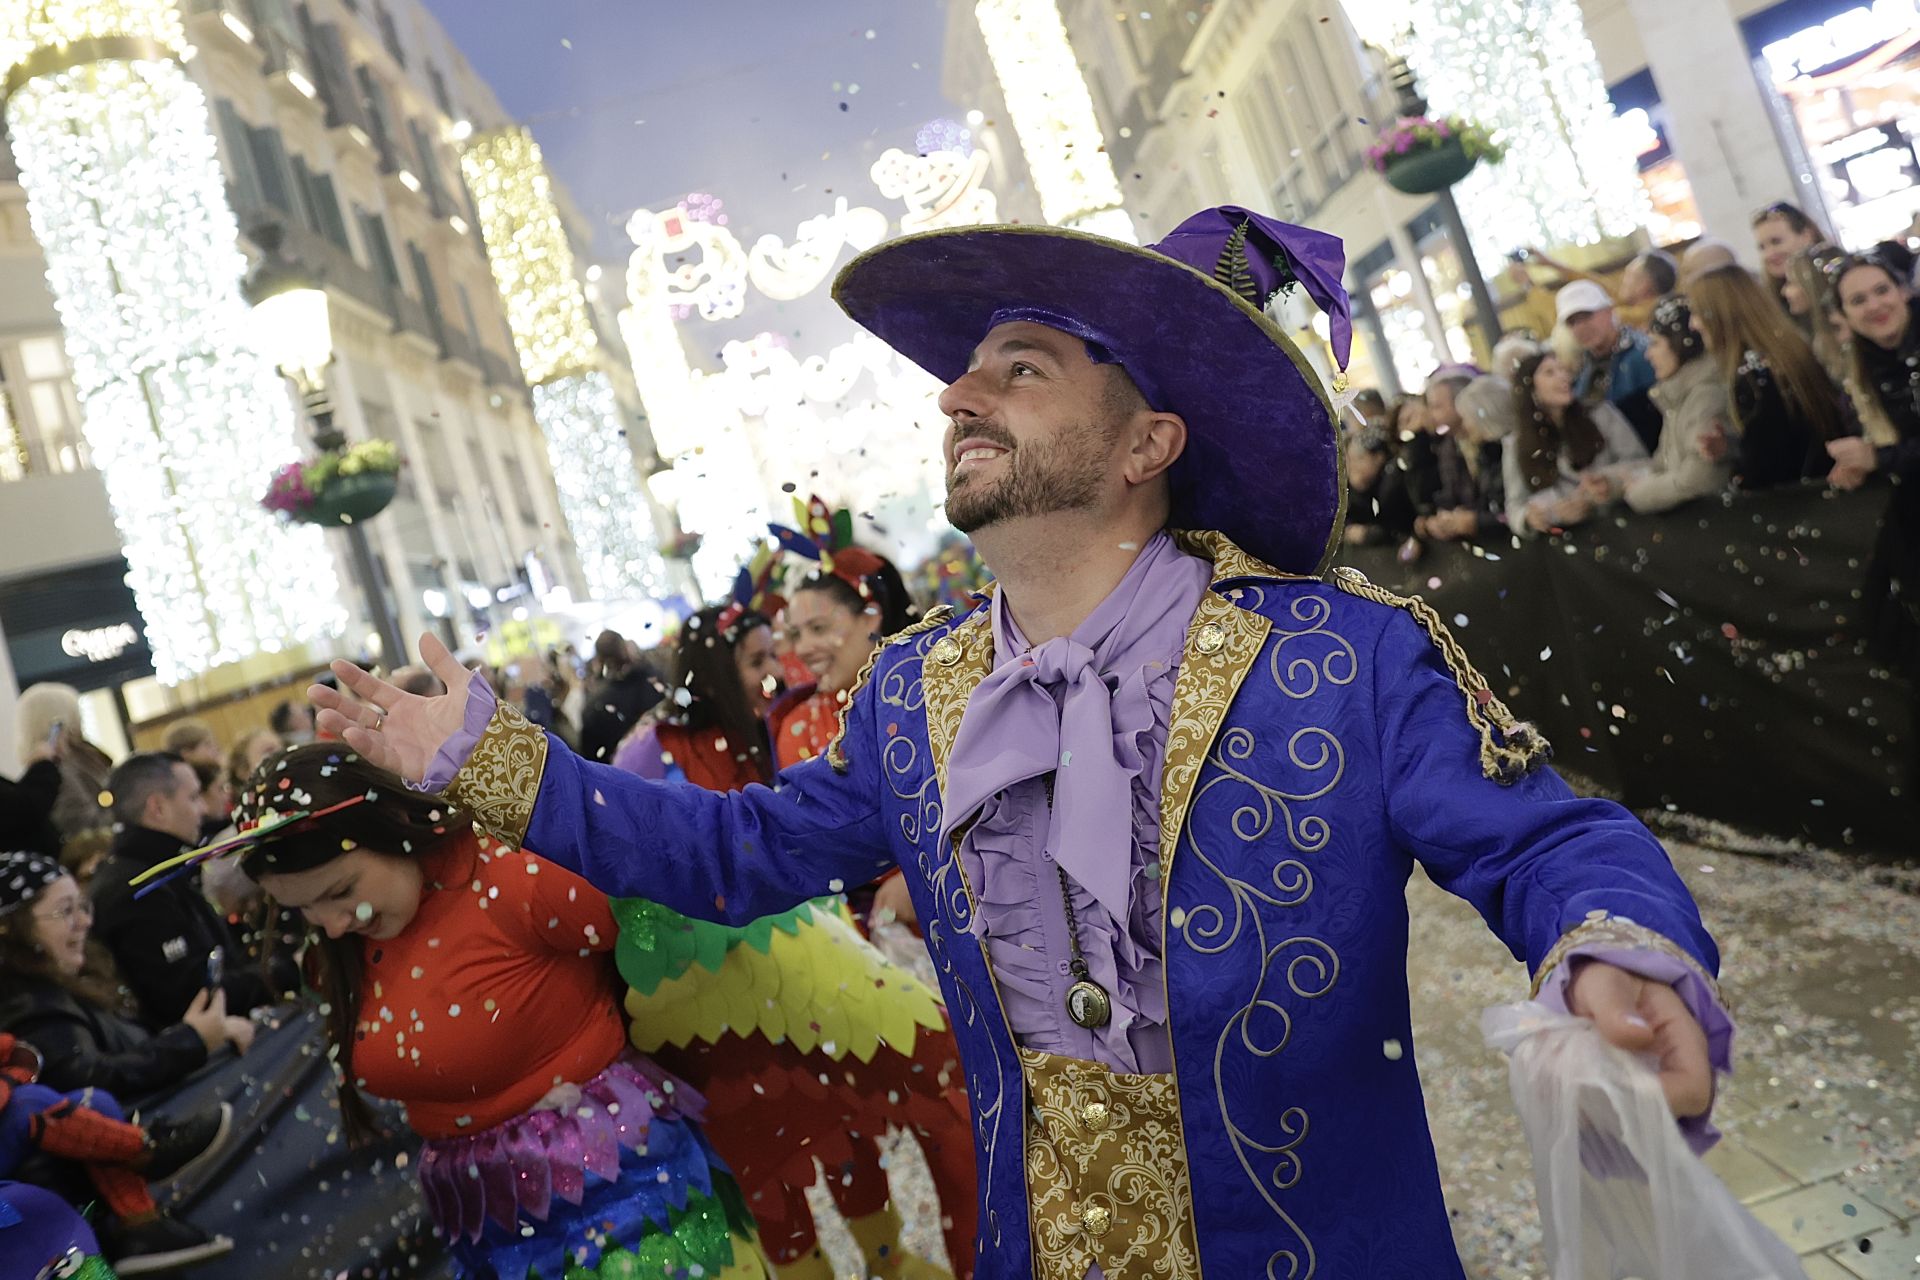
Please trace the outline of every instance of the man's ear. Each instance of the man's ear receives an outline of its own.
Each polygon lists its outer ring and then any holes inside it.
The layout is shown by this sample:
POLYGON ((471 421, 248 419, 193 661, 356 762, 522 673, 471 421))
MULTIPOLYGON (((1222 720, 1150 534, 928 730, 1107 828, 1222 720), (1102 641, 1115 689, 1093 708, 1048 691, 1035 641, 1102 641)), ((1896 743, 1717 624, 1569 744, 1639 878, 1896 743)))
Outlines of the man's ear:
POLYGON ((1130 484, 1143 484, 1165 474, 1184 452, 1187 438, 1187 426, 1178 414, 1148 411, 1143 422, 1134 429, 1133 442, 1127 457, 1125 476, 1130 484))

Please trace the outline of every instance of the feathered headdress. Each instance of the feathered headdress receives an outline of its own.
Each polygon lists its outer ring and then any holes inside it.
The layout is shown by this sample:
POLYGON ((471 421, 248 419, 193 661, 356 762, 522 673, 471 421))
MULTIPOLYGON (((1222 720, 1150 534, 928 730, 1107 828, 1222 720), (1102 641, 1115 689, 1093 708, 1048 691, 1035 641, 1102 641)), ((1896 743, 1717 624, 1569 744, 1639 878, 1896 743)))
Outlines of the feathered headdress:
POLYGON ((796 497, 793 504, 800 530, 772 524, 768 527, 781 549, 807 560, 818 561, 823 573, 838 577, 860 591, 863 579, 879 571, 884 563, 879 556, 854 544, 852 517, 847 508, 831 511, 817 494, 804 501, 796 497))
POLYGON ((737 573, 727 605, 723 608, 717 620, 722 631, 728 631, 750 611, 770 619, 785 607, 785 600, 769 589, 778 563, 778 553, 774 547, 763 544, 737 573))

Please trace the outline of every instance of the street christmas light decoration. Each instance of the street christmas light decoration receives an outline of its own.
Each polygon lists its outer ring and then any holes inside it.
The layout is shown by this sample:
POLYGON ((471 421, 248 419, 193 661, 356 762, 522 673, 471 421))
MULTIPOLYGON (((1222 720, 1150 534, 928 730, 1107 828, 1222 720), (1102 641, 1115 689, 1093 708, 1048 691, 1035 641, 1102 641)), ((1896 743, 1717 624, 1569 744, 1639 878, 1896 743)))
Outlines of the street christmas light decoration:
POLYGON ((462 153, 462 167, 480 214, 481 229, 521 363, 533 391, 535 416, 543 431, 565 517, 593 595, 604 600, 649 595, 663 588, 665 568, 613 385, 609 379, 540 148, 526 129, 512 127, 469 135, 462 153))
POLYGON ((175 6, 166 2, 45 2, 9 5, 0 16, 0 45, 14 87, 6 103, 7 122, 34 233, 44 252, 94 463, 103 476, 160 679, 169 685, 257 653, 274 652, 338 633, 346 622, 330 557, 319 530, 283 527, 256 504, 261 478, 299 455, 295 423, 280 380, 250 342, 237 223, 228 204, 205 97, 174 58, 185 42, 175 6))
POLYGON ((978 0, 974 12, 1048 222, 1129 242, 1136 241, 1088 89, 1055 0, 978 0))
POLYGON ((1626 127, 1614 116, 1578 0, 1428 0, 1415 6, 1404 0, 1346 0, 1348 12, 1361 34, 1387 51, 1405 55, 1435 116, 1462 114, 1489 130, 1506 151, 1498 168, 1482 166, 1454 188, 1483 270, 1497 270, 1509 250, 1530 245, 1581 244, 1630 233, 1652 216, 1626 127))

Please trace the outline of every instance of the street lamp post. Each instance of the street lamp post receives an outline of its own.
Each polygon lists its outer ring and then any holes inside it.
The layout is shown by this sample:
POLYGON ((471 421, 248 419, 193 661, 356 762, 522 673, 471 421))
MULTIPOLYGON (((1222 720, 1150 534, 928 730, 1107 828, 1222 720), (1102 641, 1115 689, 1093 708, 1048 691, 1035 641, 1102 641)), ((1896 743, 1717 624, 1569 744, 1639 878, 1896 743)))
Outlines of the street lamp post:
MULTIPOLYGON (((1502 330, 1499 312, 1473 251, 1468 231, 1451 186, 1447 185, 1434 192, 1434 198, 1449 237, 1456 249, 1474 306, 1476 317, 1489 349, 1498 343, 1502 330)), ((1398 111, 1404 116, 1425 116, 1429 106, 1420 91, 1417 77, 1403 55, 1390 53, 1388 67, 1389 81, 1396 95, 1398 111)))
MULTIPOLYGON (((346 435, 335 425, 326 371, 334 359, 327 293, 271 257, 247 285, 259 348, 296 387, 303 411, 312 423, 314 444, 323 452, 336 452, 346 445, 346 435)), ((355 574, 361 584, 369 620, 381 644, 382 656, 390 668, 406 661, 404 638, 388 604, 362 522, 356 521, 344 525, 355 574)))

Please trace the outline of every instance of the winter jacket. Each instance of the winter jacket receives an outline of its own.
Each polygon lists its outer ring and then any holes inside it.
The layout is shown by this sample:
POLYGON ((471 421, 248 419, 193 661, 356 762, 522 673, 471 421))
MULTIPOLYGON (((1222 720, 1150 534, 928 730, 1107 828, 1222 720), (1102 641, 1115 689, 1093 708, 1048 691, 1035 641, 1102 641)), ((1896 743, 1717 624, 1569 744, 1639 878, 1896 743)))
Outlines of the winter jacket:
POLYGON ((243 953, 224 922, 199 891, 197 873, 171 879, 143 897, 136 898, 132 878, 182 849, 180 840, 147 828, 130 828, 119 833, 91 888, 96 911, 93 933, 112 953, 119 973, 138 1001, 140 1020, 150 1028, 167 1027, 179 1021, 199 991, 205 988, 209 953, 219 947, 225 955, 224 984, 228 1013, 239 1016, 272 1001, 265 979, 243 962, 243 953))
POLYGON ((1560 502, 1577 492, 1581 476, 1588 473, 1619 476, 1626 470, 1621 464, 1643 462, 1647 457, 1646 450, 1628 420, 1610 404, 1603 403, 1588 411, 1602 438, 1602 448, 1584 471, 1573 469, 1563 452, 1559 460, 1559 480, 1555 485, 1537 491, 1530 488, 1522 466, 1517 436, 1508 440, 1503 451, 1502 466, 1508 522, 1514 533, 1524 536, 1532 533, 1525 519, 1529 507, 1560 502))
POLYGON ((45 978, 0 974, 0 1028, 33 1045, 44 1058, 40 1082, 61 1092, 94 1086, 130 1103, 175 1086, 208 1061, 208 1049, 192 1027, 178 1022, 155 1034, 116 1013, 101 1008, 45 978))
POLYGON ((1712 462, 1701 455, 1698 444, 1717 427, 1727 434, 1732 454, 1733 423, 1725 385, 1710 359, 1695 356, 1653 389, 1653 399, 1663 413, 1663 429, 1653 457, 1646 466, 1627 475, 1623 498, 1633 511, 1647 513, 1667 511, 1693 499, 1721 493, 1728 487, 1733 471, 1732 459, 1712 462))

